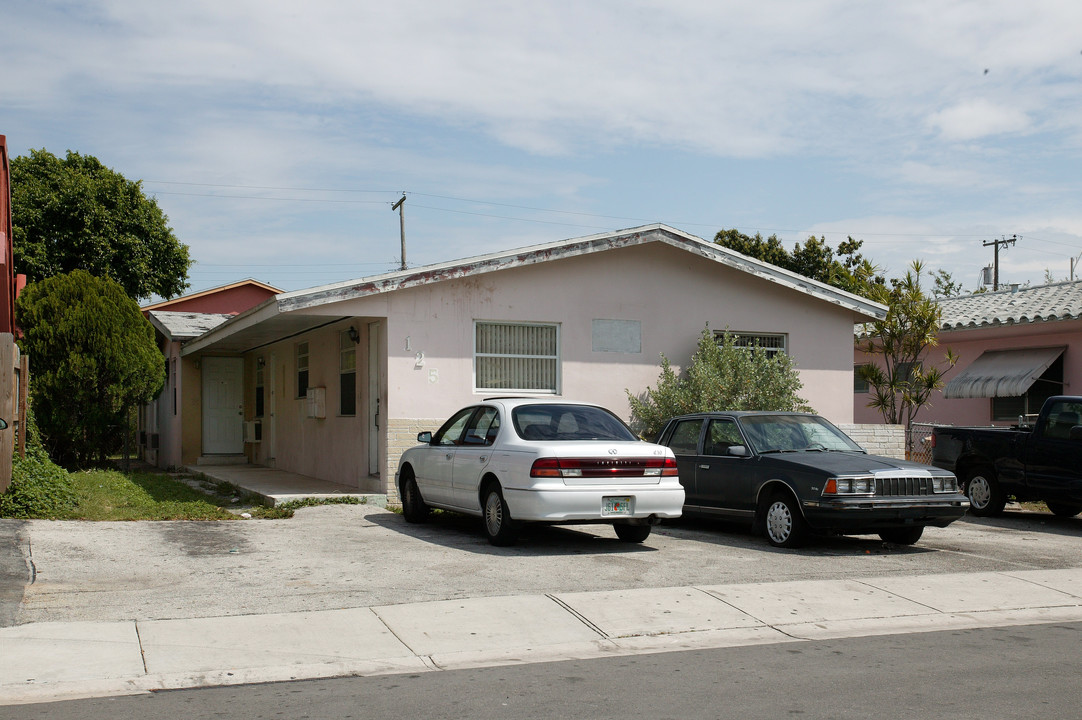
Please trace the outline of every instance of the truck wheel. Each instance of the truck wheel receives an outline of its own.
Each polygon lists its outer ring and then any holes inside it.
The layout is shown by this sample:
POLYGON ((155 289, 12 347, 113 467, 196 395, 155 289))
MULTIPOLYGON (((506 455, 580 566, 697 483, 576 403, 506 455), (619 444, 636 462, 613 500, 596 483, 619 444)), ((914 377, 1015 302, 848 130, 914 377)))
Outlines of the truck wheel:
POLYGON ((1006 503, 1006 497, 994 475, 994 471, 989 468, 979 468, 970 471, 965 482, 965 493, 971 504, 970 511, 976 516, 983 517, 994 516, 1001 513, 1006 503))
POLYGON ((1045 503, 1050 511, 1055 515, 1059 517, 1072 517, 1082 512, 1082 505, 1067 502, 1051 501, 1046 500, 1045 503))

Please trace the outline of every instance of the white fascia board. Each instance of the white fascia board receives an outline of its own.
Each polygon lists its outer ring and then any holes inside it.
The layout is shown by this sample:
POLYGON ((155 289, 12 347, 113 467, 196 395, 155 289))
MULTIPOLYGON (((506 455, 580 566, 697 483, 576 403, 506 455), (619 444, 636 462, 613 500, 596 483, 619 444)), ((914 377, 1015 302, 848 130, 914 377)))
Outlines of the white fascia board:
POLYGON ((186 356, 199 351, 214 343, 239 331, 259 324, 280 314, 278 296, 275 296, 252 308, 230 319, 200 336, 185 343, 181 349, 181 356, 186 356))

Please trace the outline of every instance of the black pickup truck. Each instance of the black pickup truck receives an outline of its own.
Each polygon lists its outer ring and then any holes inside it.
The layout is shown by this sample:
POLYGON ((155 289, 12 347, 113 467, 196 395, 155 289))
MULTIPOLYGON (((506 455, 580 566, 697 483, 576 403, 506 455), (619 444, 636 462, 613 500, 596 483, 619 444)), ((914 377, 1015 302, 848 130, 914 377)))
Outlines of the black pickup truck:
POLYGON ((1035 424, 1008 428, 935 427, 932 436, 933 447, 932 464, 954 472, 963 483, 964 491, 970 500, 972 513, 981 517, 1000 514, 1009 496, 1019 500, 1042 500, 1056 516, 1071 517, 1082 511, 1082 396, 1052 396, 1045 402, 1035 424))

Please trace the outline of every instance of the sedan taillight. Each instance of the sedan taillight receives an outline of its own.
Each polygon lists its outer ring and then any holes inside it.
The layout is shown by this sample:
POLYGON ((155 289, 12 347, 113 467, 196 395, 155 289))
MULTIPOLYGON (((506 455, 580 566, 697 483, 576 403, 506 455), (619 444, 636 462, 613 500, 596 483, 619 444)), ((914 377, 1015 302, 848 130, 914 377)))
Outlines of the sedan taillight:
POLYGON ((679 475, 675 459, 670 457, 644 458, 615 458, 611 459, 581 458, 558 458, 550 457, 535 459, 530 472, 530 477, 578 478, 631 477, 636 476, 659 477, 670 477, 679 475))

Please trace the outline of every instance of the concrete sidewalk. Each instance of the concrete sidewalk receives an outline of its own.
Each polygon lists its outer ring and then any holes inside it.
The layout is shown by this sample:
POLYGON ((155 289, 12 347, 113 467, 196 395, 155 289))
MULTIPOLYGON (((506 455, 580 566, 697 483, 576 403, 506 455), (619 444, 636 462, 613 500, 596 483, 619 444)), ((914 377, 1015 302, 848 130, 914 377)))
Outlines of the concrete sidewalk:
POLYGON ((249 464, 227 464, 223 465, 192 465, 185 469, 193 475, 203 475, 217 482, 227 482, 260 498, 268 507, 290 501, 311 498, 322 499, 348 497, 355 497, 370 505, 387 506, 387 494, 359 492, 356 488, 291 472, 249 464))
POLYGON ((661 588, 489 597, 309 612, 130 622, 37 623, 0 629, 0 705, 141 693, 155 690, 355 675, 392 674, 669 651, 876 635, 1044 623, 1082 621, 1082 568, 661 588))

